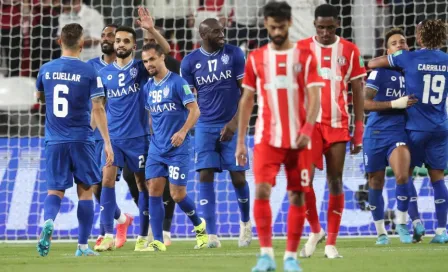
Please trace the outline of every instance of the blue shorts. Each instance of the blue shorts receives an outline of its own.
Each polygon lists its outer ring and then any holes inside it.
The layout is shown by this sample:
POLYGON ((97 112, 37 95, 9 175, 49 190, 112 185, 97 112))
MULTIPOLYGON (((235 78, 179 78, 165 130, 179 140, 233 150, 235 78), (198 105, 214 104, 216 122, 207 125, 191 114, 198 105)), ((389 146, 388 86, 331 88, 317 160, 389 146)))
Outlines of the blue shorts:
MULTIPOLYGON (((142 136, 137 138, 125 139, 117 139, 111 140, 111 144, 113 149, 114 155, 114 161, 113 165, 122 168, 127 165, 129 169, 133 172, 145 172, 145 164, 148 152, 149 144, 149 140, 147 136, 142 136)), ((102 165, 106 165, 105 164, 106 157, 103 151, 102 161, 102 165)))
POLYGON ((249 169, 248 159, 245 166, 237 166, 235 156, 237 140, 237 133, 236 131, 231 141, 221 142, 220 139, 221 128, 212 127, 214 128, 197 127, 195 130, 195 170, 198 171, 205 169, 212 168, 219 172, 224 170, 233 171, 244 171, 249 169))
POLYGON ((421 167, 423 163, 428 167, 432 169, 438 170, 442 170, 446 169, 447 165, 448 157, 448 131, 429 132, 423 131, 407 131, 410 143, 411 153, 411 167, 421 167))
POLYGON ((98 168, 101 168, 102 164, 102 156, 104 145, 104 141, 102 140, 95 140, 95 160, 97 164, 98 168))
POLYGON ((407 135, 405 131, 379 131, 372 129, 366 129, 363 140, 364 160, 364 164, 366 173, 371 173, 379 171, 383 171, 389 164, 389 158, 394 149, 402 145, 408 145, 408 139, 407 135))
POLYGON ((163 177, 167 178, 170 183, 176 185, 181 186, 185 186, 187 185, 189 169, 189 163, 190 155, 180 155, 173 157, 168 158, 164 158, 159 156, 155 156, 151 154, 147 159, 145 171, 145 176, 146 180, 154 178, 163 177))
POLYGON ((88 186, 100 183, 101 179, 100 175, 100 171, 95 161, 95 147, 94 143, 70 142, 71 143, 47 144, 45 149, 46 169, 47 190, 65 190, 71 188, 73 185, 73 178, 76 184, 81 183, 88 186))

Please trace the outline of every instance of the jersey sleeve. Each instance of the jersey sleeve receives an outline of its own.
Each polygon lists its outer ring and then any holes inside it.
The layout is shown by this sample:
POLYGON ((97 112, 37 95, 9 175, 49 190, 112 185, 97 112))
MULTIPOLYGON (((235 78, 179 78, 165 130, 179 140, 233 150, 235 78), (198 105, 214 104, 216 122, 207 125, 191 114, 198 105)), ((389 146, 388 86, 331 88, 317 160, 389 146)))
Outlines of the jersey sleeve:
POLYGON ((44 71, 43 66, 40 70, 36 79, 36 90, 40 92, 43 92, 44 90, 43 81, 42 77, 44 73, 44 71))
POLYGON ((233 65, 233 72, 235 76, 236 74, 236 79, 239 80, 243 78, 245 73, 245 63, 246 61, 244 52, 238 47, 237 47, 235 51, 235 59, 233 65))
POLYGON ((190 88, 186 80, 180 78, 177 82, 176 90, 184 106, 195 101, 196 101, 195 97, 190 88))
POLYGON ((308 53, 308 56, 306 60, 305 67, 305 83, 307 88, 315 86, 325 86, 325 83, 322 78, 319 74, 319 68, 318 64, 317 59, 314 53, 310 50, 308 53))
POLYGON ((92 68, 93 73, 94 75, 91 80, 90 85, 90 98, 92 99, 96 97, 105 96, 104 90, 104 86, 103 86, 101 77, 100 76, 97 72, 97 71, 92 68))
POLYGON ((381 83, 380 79, 381 77, 381 70, 377 69, 374 69, 369 75, 366 82, 366 87, 379 91, 381 83))
POLYGON ((190 88, 194 88, 194 78, 191 72, 189 60, 189 58, 184 58, 181 63, 180 71, 180 75, 187 83, 189 87, 190 88))
POLYGON ((388 55, 388 60, 391 67, 405 68, 407 65, 407 60, 409 55, 409 51, 403 50, 399 50, 401 51, 398 51, 393 54, 388 55))
POLYGON ((147 83, 143 86, 143 90, 145 95, 144 98, 145 96, 145 106, 146 110, 150 111, 150 107, 148 101, 150 95, 149 92, 149 87, 151 83, 151 80, 153 79, 149 79, 147 83))
POLYGON ((242 86, 247 89, 253 91, 257 90, 256 89, 256 80, 257 74, 256 76, 255 58, 253 52, 249 54, 247 62, 246 61, 244 76, 242 86))
POLYGON ((353 45, 353 56, 351 59, 352 70, 350 76, 350 80, 354 80, 360 78, 361 78, 367 75, 365 67, 363 58, 360 54, 359 50, 357 46, 353 45))

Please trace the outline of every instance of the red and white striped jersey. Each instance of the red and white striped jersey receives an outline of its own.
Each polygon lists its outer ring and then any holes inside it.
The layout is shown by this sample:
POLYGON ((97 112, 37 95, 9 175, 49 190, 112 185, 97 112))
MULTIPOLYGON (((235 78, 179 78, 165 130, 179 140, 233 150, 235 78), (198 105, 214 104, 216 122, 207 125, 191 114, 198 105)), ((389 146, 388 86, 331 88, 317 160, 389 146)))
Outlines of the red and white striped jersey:
POLYGON ((350 116, 348 112, 347 91, 347 85, 352 80, 366 76, 366 71, 363 60, 356 45, 342 38, 338 37, 335 43, 328 45, 321 45, 314 36, 297 42, 299 45, 310 49, 314 52, 320 67, 320 74, 325 81, 325 85, 322 89, 321 100, 321 108, 318 115, 317 122, 336 128, 349 128, 350 116))
POLYGON ((318 67, 316 59, 312 51, 307 48, 301 48, 296 45, 290 49, 282 51, 275 51, 270 44, 251 52, 246 63, 245 74, 243 81, 243 87, 249 90, 257 91, 258 111, 258 117, 255 130, 255 145, 263 142, 278 148, 297 149, 296 140, 301 127, 306 122, 306 87, 317 86, 324 86, 324 82, 318 73, 318 67))

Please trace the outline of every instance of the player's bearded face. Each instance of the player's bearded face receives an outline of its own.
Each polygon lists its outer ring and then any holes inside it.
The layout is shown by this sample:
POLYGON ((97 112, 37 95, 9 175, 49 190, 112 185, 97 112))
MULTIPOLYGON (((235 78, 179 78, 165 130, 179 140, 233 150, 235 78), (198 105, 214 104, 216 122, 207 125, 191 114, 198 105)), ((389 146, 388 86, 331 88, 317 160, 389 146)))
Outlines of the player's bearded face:
POLYGON ((115 51, 114 47, 114 43, 107 40, 103 40, 101 44, 102 53, 106 54, 107 55, 111 54, 115 51))
POLYGON ((117 58, 121 58, 123 59, 129 57, 133 52, 135 48, 135 43, 132 34, 122 31, 120 31, 116 33, 114 46, 117 58))
POLYGON ((265 20, 265 27, 267 28, 269 37, 270 39, 275 45, 280 46, 284 44, 288 38, 289 34, 289 30, 290 22, 286 20, 276 20, 275 18, 269 17, 265 20))
POLYGON ((270 40, 276 45, 279 46, 283 45, 287 39, 289 35, 289 34, 288 30, 285 34, 280 34, 273 36, 274 35, 269 35, 270 40))

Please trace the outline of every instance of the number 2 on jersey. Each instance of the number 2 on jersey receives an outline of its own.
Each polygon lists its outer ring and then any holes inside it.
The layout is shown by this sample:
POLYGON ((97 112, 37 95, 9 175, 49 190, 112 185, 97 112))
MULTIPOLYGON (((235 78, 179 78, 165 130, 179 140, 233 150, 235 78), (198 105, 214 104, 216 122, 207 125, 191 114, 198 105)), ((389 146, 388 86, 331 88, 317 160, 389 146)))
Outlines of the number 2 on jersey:
POLYGON ((119 80, 118 85, 121 87, 125 86, 125 83, 123 82, 125 78, 125 76, 122 72, 120 75, 119 73, 119 80))
POLYGON ((425 74, 423 78, 424 84, 422 103, 427 104, 431 103, 429 104, 437 105, 441 103, 443 99, 443 93, 445 89, 445 76, 441 75, 436 75, 432 76, 431 74, 425 74))
POLYGON ((66 98, 62 97, 60 97, 60 93, 67 94, 69 93, 69 89, 67 85, 63 84, 58 84, 54 86, 53 99, 53 114, 57 117, 58 117, 62 118, 67 116, 68 114, 68 102, 66 98))

